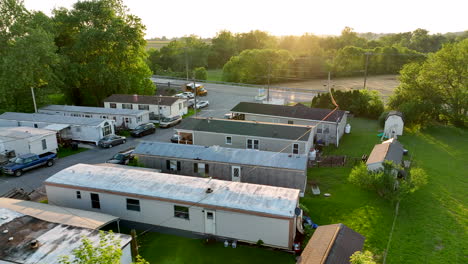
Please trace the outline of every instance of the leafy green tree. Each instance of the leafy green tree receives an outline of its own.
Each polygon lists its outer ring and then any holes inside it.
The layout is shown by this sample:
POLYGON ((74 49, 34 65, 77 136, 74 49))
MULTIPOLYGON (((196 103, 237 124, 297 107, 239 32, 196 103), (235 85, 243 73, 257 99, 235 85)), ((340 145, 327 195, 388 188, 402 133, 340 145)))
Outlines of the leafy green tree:
POLYGON ((71 10, 62 8, 54 10, 54 20, 57 30, 56 44, 59 48, 59 54, 63 56, 65 60, 62 69, 65 79, 64 92, 71 103, 79 105, 100 105, 103 99, 112 94, 119 93, 154 94, 154 86, 150 80, 151 71, 146 62, 147 53, 144 48, 146 44, 144 37, 144 26, 139 18, 128 13, 128 9, 123 5, 122 0, 95 0, 93 1, 82 1, 76 2, 71 10))
POLYGON ((194 73, 195 79, 200 80, 206 80, 207 78, 207 72, 205 68, 203 67, 199 67, 194 69, 194 73))
POLYGON ((287 74, 288 66, 292 60, 291 53, 285 50, 265 49, 254 49, 252 50, 245 50, 237 56, 232 57, 228 63, 227 62, 223 68, 223 81, 232 82, 266 84, 270 78, 270 82, 275 82, 281 79, 281 77, 287 74))
POLYGON ((374 260, 372 253, 369 251, 363 251, 365 252, 360 251, 356 251, 350 258, 350 263, 353 264, 376 264, 376 262, 374 260))
POLYGON ((233 56, 237 54, 237 41, 235 35, 229 31, 224 30, 217 33, 216 37, 213 38, 211 42, 211 50, 209 58, 209 68, 220 68, 233 56))
MULTIPOLYGON (((121 241, 111 232, 100 231, 100 239, 98 244, 93 243, 91 240, 84 236, 81 240, 81 245, 77 249, 73 250, 73 256, 62 256, 58 263, 65 264, 119 264, 121 259, 122 254, 121 245, 120 246, 121 241)), ((148 264, 150 263, 139 256, 137 256, 137 261, 133 264, 148 264)))
POLYGON ((258 30, 253 30, 249 32, 237 34, 236 38, 237 40, 237 48, 239 52, 246 50, 253 49, 271 49, 277 47, 276 38, 267 32, 258 30))
POLYGON ((425 124, 433 120, 440 121, 447 121, 457 126, 466 126, 467 122, 468 94, 468 51, 468 38, 458 43, 445 44, 441 50, 436 53, 429 55, 427 60, 423 63, 415 63, 406 65, 401 72, 400 81, 400 85, 396 90, 390 101, 390 106, 395 109, 399 110, 410 117, 410 121, 414 123, 425 124))
POLYGON ((28 12, 24 6, 23 1, 15 0, 4 0, 0 2, 0 110, 9 111, 13 111, 30 112, 34 110, 31 92, 31 88, 34 88, 38 105, 47 102, 47 94, 58 90, 61 84, 61 78, 57 69, 60 62, 60 58, 56 53, 57 48, 54 43, 53 25, 50 19, 41 12, 28 12))

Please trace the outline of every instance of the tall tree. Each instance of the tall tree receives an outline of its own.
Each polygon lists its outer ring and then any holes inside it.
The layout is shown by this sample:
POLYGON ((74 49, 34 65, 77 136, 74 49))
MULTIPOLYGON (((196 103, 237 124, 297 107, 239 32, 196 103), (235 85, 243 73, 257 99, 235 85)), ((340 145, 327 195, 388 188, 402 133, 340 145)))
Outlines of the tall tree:
POLYGON ((70 102, 79 105, 100 105, 103 99, 114 93, 127 93, 150 94, 154 93, 154 86, 149 79, 151 72, 146 62, 146 58, 144 34, 145 27, 139 18, 128 13, 128 9, 123 5, 122 0, 93 0, 91 1, 80 1, 74 4, 73 9, 69 10, 63 8, 54 11, 54 19, 58 33, 56 40, 60 53, 65 59, 63 70, 65 78, 64 92, 70 102))
POLYGON ((56 70, 59 63, 59 57, 56 53, 56 47, 54 43, 53 25, 50 19, 41 12, 29 12, 25 9, 23 1, 15 0, 2 0, 0 3, 0 111, 19 111, 30 112, 34 110, 31 92, 31 88, 35 89, 36 97, 38 104, 46 100, 46 94, 52 91, 57 90, 61 83, 56 70))
POLYGON ((223 66, 232 56, 236 55, 237 51, 236 39, 234 34, 229 31, 221 31, 217 33, 216 37, 212 39, 211 46, 211 51, 209 59, 209 64, 210 68, 219 68, 223 66))
POLYGON ((451 44, 447 44, 439 51, 433 54, 429 54, 428 59, 423 63, 406 65, 401 72, 400 85, 396 90, 394 95, 390 101, 390 106, 394 108, 402 111, 407 115, 411 117, 411 121, 418 123, 425 123, 432 120, 445 120, 458 126, 466 126, 468 121, 467 117, 468 99, 468 38, 460 42, 451 44))

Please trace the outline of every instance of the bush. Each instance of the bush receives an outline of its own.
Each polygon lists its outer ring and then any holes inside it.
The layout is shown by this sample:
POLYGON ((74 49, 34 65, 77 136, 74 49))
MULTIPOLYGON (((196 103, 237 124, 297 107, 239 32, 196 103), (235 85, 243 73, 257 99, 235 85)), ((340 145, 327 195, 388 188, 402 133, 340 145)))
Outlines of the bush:
POLYGON ((387 116, 389 112, 390 111, 385 111, 383 112, 382 112, 378 119, 378 122, 380 127, 384 127, 385 125, 385 121, 387 116))
POLYGON ((200 80, 206 80, 207 78, 207 72, 205 68, 203 67, 197 67, 199 68, 195 68, 194 71, 195 79, 200 80))

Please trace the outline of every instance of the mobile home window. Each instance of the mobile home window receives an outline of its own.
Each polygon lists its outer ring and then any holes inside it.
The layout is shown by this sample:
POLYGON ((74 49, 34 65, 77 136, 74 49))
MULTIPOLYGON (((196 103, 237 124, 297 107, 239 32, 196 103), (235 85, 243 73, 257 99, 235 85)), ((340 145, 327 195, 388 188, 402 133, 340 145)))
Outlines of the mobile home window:
POLYGON ((107 122, 104 123, 103 132, 103 136, 106 136, 111 134, 112 133, 112 129, 110 124, 107 122))
POLYGON ((110 103, 110 108, 116 108, 116 103, 110 103))
POLYGON ((166 169, 172 171, 180 171, 181 169, 181 163, 180 161, 172 160, 166 160, 166 169))
POLYGON ((294 121, 290 120, 288 120, 288 124, 294 124, 294 121))
POLYGON ((38 125, 36 124, 34 124, 34 128, 38 128, 38 125))
POLYGON ((138 116, 137 118, 137 122, 141 122, 142 120, 142 116, 138 116))
POLYGON ((174 217, 182 218, 185 219, 189 219, 189 208, 187 207, 174 205, 174 217))
POLYGON ((149 105, 138 105, 138 109, 141 110, 149 110, 149 105))
POLYGON ((81 199, 81 192, 80 191, 76 191, 76 197, 77 199, 81 199))
POLYGON ((259 148, 259 140, 249 139, 247 141, 247 148, 250 149, 254 149, 258 150, 259 148))
POLYGON ((328 134, 329 132, 329 126, 328 125, 324 125, 324 129, 323 132, 324 134, 328 134))
POLYGON ((293 147, 292 152, 294 154, 299 154, 299 144, 295 143, 294 143, 292 147, 293 147))
POLYGON ((46 139, 42 139, 42 149, 45 150, 47 149, 47 144, 46 139))
POLYGON ((127 203, 127 210, 136 211, 140 211, 140 201, 135 199, 130 199, 128 198, 126 199, 127 203))
POLYGON ((228 136, 226 138, 226 144, 231 145, 232 143, 232 137, 228 136))
POLYGON ((209 164, 201 163, 194 163, 194 173, 203 172, 206 174, 210 173, 209 172, 209 164))
POLYGON ((132 104, 122 104, 122 109, 132 109, 132 104))
POLYGON ((100 203, 99 194, 92 193, 90 194, 91 200, 91 202, 92 208, 99 209, 100 209, 100 203))

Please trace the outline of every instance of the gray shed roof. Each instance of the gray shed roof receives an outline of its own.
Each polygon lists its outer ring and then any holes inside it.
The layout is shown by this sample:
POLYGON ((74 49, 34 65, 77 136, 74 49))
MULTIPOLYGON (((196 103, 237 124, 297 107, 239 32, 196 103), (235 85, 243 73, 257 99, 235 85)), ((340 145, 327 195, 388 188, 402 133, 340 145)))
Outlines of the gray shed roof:
MULTIPOLYGON (((333 111, 329 109, 315 108, 310 108, 303 105, 295 106, 276 105, 272 104, 266 104, 246 102, 241 102, 234 107, 230 112, 257 114, 261 115, 278 116, 319 121, 325 118, 329 114, 333 111)), ((333 113, 324 121, 333 122, 339 122, 345 113, 346 112, 342 110, 338 110, 333 113)))
POLYGON ((7 112, 1 115, 0 114, 0 119, 7 120, 23 121, 34 122, 40 122, 54 124, 61 124, 82 125, 97 126, 106 120, 101 119, 91 118, 78 117, 68 116, 64 116, 47 114, 33 113, 35 114, 27 113, 7 112))
POLYGON ((371 164, 386 161, 391 161, 395 164, 401 164, 403 157, 403 151, 404 151, 403 147, 396 139, 390 139, 380 144, 375 145, 366 163, 367 164, 371 164))
POLYGON ((138 197, 158 198, 190 204, 198 204, 202 206, 212 206, 251 212, 255 212, 277 216, 292 218, 299 199, 299 190, 293 189, 238 182, 234 182, 211 179, 153 172, 134 169, 132 167, 122 168, 82 164, 77 164, 60 171, 46 180, 45 185, 56 185, 71 188, 88 188, 97 191, 111 191, 126 196, 138 195, 138 197), (205 192, 211 187, 212 193, 205 192))
MULTIPOLYGON (((5 261, 9 263, 26 263, 30 264, 41 263, 45 263, 52 264, 59 263, 60 258, 65 255, 72 256, 74 250, 78 248, 83 237, 87 237, 93 245, 97 246, 100 240, 100 232, 96 230, 68 225, 54 223, 46 221, 5 208, 0 208, 0 230, 9 230, 8 234, 2 234, 2 239, 0 239, 0 262, 5 261), (38 248, 31 248, 30 244, 32 240, 36 240, 40 243, 38 248), (13 237, 13 240, 9 241, 8 237, 13 237)), ((114 233, 115 237, 120 240, 121 249, 131 242, 131 236, 122 234, 114 233)))
POLYGON ((217 119, 202 119, 190 118, 183 121, 175 130, 181 130, 202 131, 207 132, 228 134, 252 136, 283 139, 292 140, 307 141, 311 131, 310 127, 281 124, 264 123, 248 121, 227 120, 217 119))
POLYGON ((74 112, 79 113, 89 113, 102 114, 125 115, 138 116, 145 113, 149 113, 148 111, 144 110, 119 109, 112 108, 94 107, 79 106, 63 105, 49 105, 44 107, 43 107, 38 110, 40 112, 41 110, 56 111, 74 112))
POLYGON ((233 164, 258 165, 258 166, 265 167, 281 168, 299 170, 305 170, 307 166, 307 159, 306 155, 302 155, 283 153, 278 153, 266 151, 260 151, 248 149, 243 149, 227 148, 216 146, 207 147, 195 145, 177 144, 161 142, 141 142, 135 149, 134 154, 151 155, 156 156, 177 158, 186 159, 222 162, 233 164))

